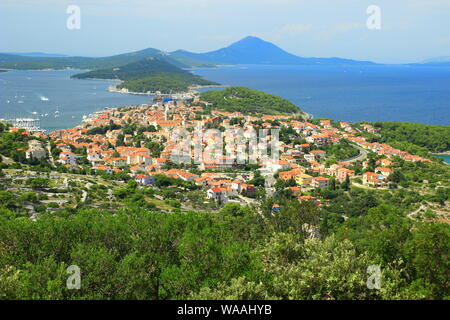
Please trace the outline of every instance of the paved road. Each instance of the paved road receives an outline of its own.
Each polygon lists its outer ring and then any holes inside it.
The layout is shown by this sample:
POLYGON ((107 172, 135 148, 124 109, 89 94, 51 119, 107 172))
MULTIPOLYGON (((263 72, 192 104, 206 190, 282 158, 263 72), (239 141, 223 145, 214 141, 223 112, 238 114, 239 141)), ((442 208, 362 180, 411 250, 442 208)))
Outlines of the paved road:
POLYGON ((345 160, 340 160, 343 162, 350 162, 350 163, 358 161, 362 161, 367 158, 368 151, 361 147, 355 144, 352 144, 352 146, 356 147, 359 151, 360 152, 359 155, 356 156, 345 160))

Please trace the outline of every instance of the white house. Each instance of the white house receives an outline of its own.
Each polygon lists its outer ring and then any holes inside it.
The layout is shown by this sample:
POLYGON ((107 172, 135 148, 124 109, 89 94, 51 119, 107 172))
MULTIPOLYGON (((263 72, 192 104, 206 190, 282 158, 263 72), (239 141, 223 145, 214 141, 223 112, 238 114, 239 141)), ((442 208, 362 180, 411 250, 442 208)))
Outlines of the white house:
POLYGON ((226 193, 226 189, 225 188, 221 188, 213 187, 215 188, 210 188, 207 192, 207 194, 208 198, 213 199, 217 201, 219 201, 223 203, 227 202, 228 200, 226 193))

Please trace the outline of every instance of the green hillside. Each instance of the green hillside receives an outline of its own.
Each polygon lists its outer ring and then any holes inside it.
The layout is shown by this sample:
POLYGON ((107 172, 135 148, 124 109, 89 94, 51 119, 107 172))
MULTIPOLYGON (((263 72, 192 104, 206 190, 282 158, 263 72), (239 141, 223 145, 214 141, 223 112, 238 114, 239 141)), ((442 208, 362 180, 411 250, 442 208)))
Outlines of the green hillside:
POLYGON ((96 70, 74 75, 71 77, 82 79, 114 79, 127 80, 151 76, 157 73, 162 72, 176 73, 189 75, 189 72, 182 69, 159 58, 150 57, 136 62, 117 67, 96 70))
POLYGON ((416 123, 400 122, 376 122, 373 126, 380 128, 380 132, 382 137, 382 142, 391 143, 392 145, 396 144, 398 147, 408 145, 426 149, 430 152, 441 152, 450 150, 450 126, 430 125, 416 123))
POLYGON ((179 92, 183 92, 188 90, 189 86, 196 85, 213 85, 218 83, 210 81, 204 79, 165 61, 159 58, 151 57, 132 63, 123 66, 111 68, 96 70, 74 75, 73 78, 86 79, 118 79, 126 81, 118 86, 119 90, 125 88, 132 92, 149 92, 161 91, 162 93, 179 92))
POLYGON ((128 80, 117 86, 120 89, 125 88, 132 92, 152 92, 159 91, 162 93, 184 92, 188 90, 189 86, 198 85, 215 85, 216 83, 191 74, 160 72, 161 73, 156 73, 151 76, 147 77, 130 80, 128 80))
POLYGON ((11 54, 6 54, 0 53, 0 68, 27 70, 50 69, 64 69, 68 68, 77 69, 90 69, 88 70, 111 68, 135 62, 150 57, 155 57, 165 61, 181 68, 196 67, 198 66, 209 67, 215 66, 211 63, 196 59, 186 58, 182 56, 172 55, 153 48, 148 48, 139 51, 104 57, 82 57, 78 56, 70 57, 46 57, 26 56, 11 54))
POLYGON ((275 95, 243 87, 231 87, 224 90, 209 91, 205 92, 200 95, 201 100, 212 103, 214 109, 222 110, 230 112, 254 113, 275 114, 289 114, 300 113, 302 112, 298 107, 287 100, 275 95))

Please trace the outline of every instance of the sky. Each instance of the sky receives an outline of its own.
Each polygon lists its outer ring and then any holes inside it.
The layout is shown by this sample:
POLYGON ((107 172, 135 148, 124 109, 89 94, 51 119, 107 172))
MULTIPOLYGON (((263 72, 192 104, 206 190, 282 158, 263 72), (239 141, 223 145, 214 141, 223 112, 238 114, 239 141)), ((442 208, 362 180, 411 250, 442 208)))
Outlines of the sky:
POLYGON ((261 37, 296 55, 307 57, 338 57, 387 63, 400 63, 415 62, 434 57, 450 56, 450 0, 0 0, 0 52, 41 52, 91 56, 104 56, 133 51, 151 47, 166 51, 181 49, 197 52, 206 52, 224 47, 249 35, 261 37), (366 10, 371 4, 380 8, 380 29, 368 29, 366 22, 370 15, 366 10), (71 15, 66 12, 70 4, 80 7, 80 29, 69 29, 66 24, 71 15))

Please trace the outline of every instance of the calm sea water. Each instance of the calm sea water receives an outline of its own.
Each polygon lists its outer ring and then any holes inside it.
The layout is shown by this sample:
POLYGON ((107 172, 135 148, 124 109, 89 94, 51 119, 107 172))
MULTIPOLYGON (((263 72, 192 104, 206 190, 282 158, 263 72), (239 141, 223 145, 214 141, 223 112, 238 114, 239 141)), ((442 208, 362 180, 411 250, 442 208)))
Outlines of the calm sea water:
POLYGON ((391 66, 279 66, 256 65, 244 65, 222 67, 215 69, 198 69, 194 72, 208 79, 224 84, 236 86, 244 86, 282 96, 297 105, 306 112, 313 114, 315 118, 324 117, 352 122, 363 121, 404 121, 431 124, 450 125, 450 68, 427 67, 391 66))
POLYGON ((72 70, 63 71, 11 71, 0 74, 0 118, 23 117, 41 117, 41 127, 50 131, 63 128, 70 128, 80 124, 83 116, 108 107, 131 105, 137 105, 150 102, 150 96, 125 94, 108 92, 107 89, 114 81, 69 79, 72 74, 83 72, 72 70), (59 117, 55 117, 55 111, 59 111, 59 117))
POLYGON ((444 163, 445 162, 448 164, 450 164, 450 155, 436 155, 436 156, 444 159, 444 163))
MULTIPOLYGON (((435 68, 392 66, 366 66, 362 67, 318 66, 285 66, 244 65, 222 67, 214 69, 197 69, 193 72, 223 84, 245 86, 279 95, 291 101, 316 117, 325 117, 352 122, 361 121, 406 121, 433 124, 450 125, 450 68, 435 68)), ((150 102, 150 97, 141 95, 132 95, 108 92, 107 87, 115 83, 111 81, 85 80, 70 79, 71 75, 82 71, 65 70, 63 71, 11 71, 0 74, 0 118, 46 115, 41 117, 41 126, 49 131, 76 126, 81 122, 83 116, 107 107, 144 104, 150 102), (55 111, 59 111, 59 117, 55 117, 55 111)))

